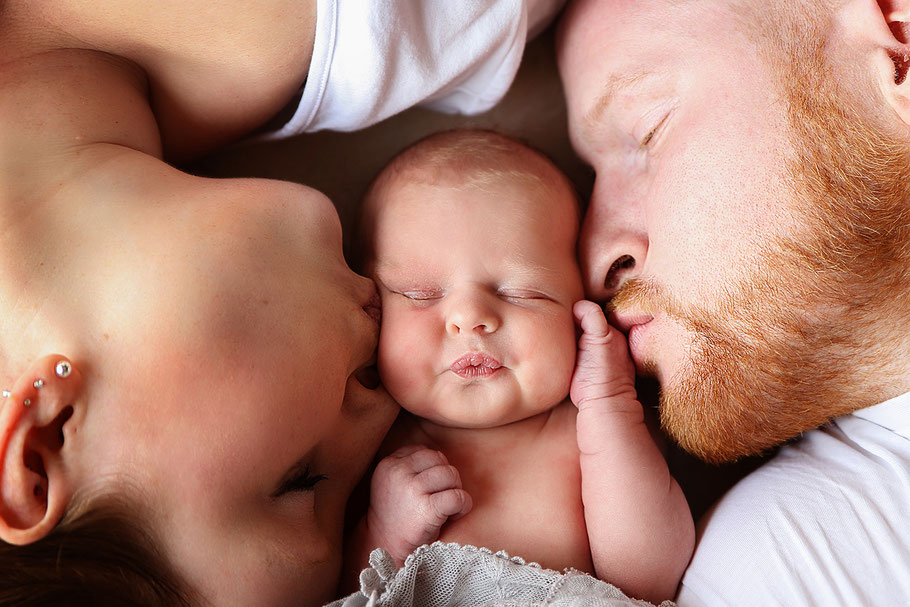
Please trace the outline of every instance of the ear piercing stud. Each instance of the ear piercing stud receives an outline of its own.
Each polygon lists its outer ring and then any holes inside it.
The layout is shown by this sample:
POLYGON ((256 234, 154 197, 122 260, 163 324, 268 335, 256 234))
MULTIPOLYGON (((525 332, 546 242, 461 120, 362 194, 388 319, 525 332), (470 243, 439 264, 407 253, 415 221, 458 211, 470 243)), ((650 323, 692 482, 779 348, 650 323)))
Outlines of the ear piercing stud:
POLYGON ((65 361, 59 361, 55 367, 55 372, 58 377, 62 378, 66 378, 71 374, 72 368, 69 362, 65 361))
MULTIPOLYGON (((61 378, 66 378, 70 376, 72 371, 72 366, 67 360, 60 360, 55 366, 55 374, 61 378)), ((44 380, 39 378, 33 382, 33 388, 38 389, 43 388, 45 384, 44 380)), ((9 398, 12 394, 11 390, 3 389, 0 393, 1 398, 9 398)), ((31 398, 27 398, 22 402, 26 407, 30 406, 32 402, 31 398)))

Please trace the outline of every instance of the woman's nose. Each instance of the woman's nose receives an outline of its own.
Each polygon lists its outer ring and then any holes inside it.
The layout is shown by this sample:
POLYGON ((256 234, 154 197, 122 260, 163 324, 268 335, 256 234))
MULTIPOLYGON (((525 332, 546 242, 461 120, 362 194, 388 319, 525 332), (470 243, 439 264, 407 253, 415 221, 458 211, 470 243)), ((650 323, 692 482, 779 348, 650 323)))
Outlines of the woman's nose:
POLYGON ((449 335, 477 334, 478 335, 489 334, 497 331, 501 324, 501 319, 496 308, 497 296, 481 286, 473 286, 453 293, 449 293, 446 297, 446 330, 449 335))
POLYGON ((590 204, 584 219, 579 240, 579 253, 587 296, 596 301, 605 301, 614 295, 626 280, 640 275, 648 252, 648 235, 644 220, 641 199, 623 188, 623 182, 610 183, 598 178, 595 184, 590 204))

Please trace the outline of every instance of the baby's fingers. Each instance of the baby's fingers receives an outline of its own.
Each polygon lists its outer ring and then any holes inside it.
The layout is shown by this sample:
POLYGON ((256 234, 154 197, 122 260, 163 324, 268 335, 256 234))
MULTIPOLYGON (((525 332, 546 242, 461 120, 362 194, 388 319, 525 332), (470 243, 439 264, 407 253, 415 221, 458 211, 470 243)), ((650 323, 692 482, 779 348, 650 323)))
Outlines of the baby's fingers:
POLYGON ((465 515, 472 509, 472 499, 470 495, 462 489, 458 488, 435 493, 429 496, 429 501, 430 507, 434 515, 440 526, 448 520, 452 520, 465 515))
POLYGON ((419 474, 426 470, 436 466, 444 465, 448 465, 448 461, 446 457, 442 452, 420 445, 410 445, 399 448, 388 457, 395 459, 404 468, 415 474, 419 474))
POLYGON ((459 471, 453 466, 449 465, 439 465, 424 470, 415 477, 414 482, 421 491, 429 494, 462 487, 459 471))
POLYGON ((605 338, 609 335, 610 328, 601 307, 595 303, 587 300, 580 300, 573 305, 573 314, 578 325, 581 329, 584 335, 593 338, 605 338))

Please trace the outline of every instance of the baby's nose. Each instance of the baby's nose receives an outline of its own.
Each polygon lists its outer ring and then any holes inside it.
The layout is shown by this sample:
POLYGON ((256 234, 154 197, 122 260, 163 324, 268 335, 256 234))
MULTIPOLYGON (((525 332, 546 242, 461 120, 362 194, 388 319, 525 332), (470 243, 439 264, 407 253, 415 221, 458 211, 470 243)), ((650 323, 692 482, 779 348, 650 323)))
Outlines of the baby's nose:
POLYGON ((501 326, 501 319, 498 313, 496 304, 498 300, 495 295, 485 292, 481 289, 471 289, 466 292, 455 294, 450 294, 446 319, 446 330, 450 335, 473 334, 487 334, 495 332, 501 326))

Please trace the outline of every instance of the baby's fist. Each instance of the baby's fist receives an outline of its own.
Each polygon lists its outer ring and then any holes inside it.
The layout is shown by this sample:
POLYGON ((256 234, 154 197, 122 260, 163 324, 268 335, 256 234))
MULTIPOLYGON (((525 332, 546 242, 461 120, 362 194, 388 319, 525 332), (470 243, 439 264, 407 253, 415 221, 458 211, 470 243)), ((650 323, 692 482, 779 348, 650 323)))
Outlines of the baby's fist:
POLYGON ((471 496, 462 489, 460 476, 456 468, 450 464, 443 453, 423 446, 412 445, 401 448, 379 462, 371 481, 371 494, 367 522, 370 531, 387 551, 399 562, 419 546, 436 540, 443 524, 451 517, 462 516, 470 511, 472 504, 471 496))

